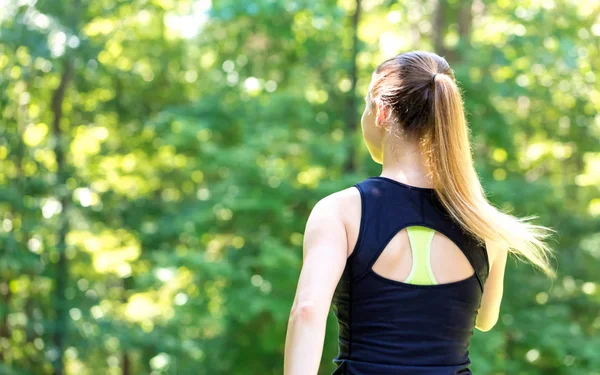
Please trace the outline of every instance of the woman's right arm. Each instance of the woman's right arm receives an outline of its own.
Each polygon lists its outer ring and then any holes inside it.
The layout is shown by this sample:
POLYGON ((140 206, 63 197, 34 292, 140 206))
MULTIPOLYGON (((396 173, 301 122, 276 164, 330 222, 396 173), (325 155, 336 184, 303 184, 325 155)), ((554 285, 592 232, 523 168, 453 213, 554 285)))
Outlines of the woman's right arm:
MULTIPOLYGON (((482 300, 478 313, 475 327, 482 331, 489 331, 497 322, 499 317, 500 307, 503 295, 503 288, 508 249, 496 247, 493 252, 495 255, 490 267, 490 272, 487 280, 485 284, 482 300)), ((491 245, 489 242, 486 248, 490 249, 491 245)))
POLYGON ((335 193, 318 202, 313 209, 308 219, 304 236, 303 251, 303 263, 289 320, 285 343, 284 364, 284 375, 317 375, 323 349, 327 320, 334 292, 345 268, 347 256, 347 238, 346 229, 342 218, 345 211, 343 201, 339 201, 339 194, 335 193))

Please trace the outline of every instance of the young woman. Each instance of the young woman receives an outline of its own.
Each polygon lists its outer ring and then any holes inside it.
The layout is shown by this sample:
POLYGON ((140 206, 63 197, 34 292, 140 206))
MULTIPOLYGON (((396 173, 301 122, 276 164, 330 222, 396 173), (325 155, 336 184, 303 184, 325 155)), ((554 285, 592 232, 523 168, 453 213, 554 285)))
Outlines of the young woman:
POLYGON ((338 366, 334 374, 377 375, 420 374, 424 375, 471 374, 468 348, 474 327, 482 331, 490 330, 498 319, 503 290, 504 271, 508 252, 530 261, 549 275, 555 275, 547 262, 551 251, 544 241, 553 231, 548 228, 528 223, 531 218, 516 218, 498 210, 487 201, 474 167, 460 89, 446 60, 433 53, 414 51, 398 55, 382 63, 373 74, 361 123, 365 142, 373 160, 383 166, 381 175, 367 178, 351 187, 326 197, 317 203, 309 216, 304 237, 303 264, 290 317, 286 339, 284 367, 286 375, 317 375, 324 341, 326 320, 331 303, 339 323, 339 354, 334 361, 338 366))

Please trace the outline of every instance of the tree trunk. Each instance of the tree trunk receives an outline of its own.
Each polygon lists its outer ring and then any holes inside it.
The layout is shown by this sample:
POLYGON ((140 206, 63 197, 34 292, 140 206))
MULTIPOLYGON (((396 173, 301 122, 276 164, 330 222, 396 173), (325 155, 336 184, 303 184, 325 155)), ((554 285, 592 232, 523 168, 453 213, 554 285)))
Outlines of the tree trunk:
MULTIPOLYGON (((10 332, 8 324, 8 317, 9 309, 11 298, 11 294, 9 286, 9 279, 0 283, 0 295, 2 295, 2 313, 0 321, 0 340, 7 339, 5 340, 10 340, 10 332)), ((3 350, 0 350, 0 363, 7 363, 7 359, 3 350)))
POLYGON ((64 294, 67 286, 68 274, 68 266, 65 253, 66 247, 66 238, 69 228, 68 217, 67 215, 70 198, 66 187, 67 177, 64 143, 65 138, 63 135, 60 127, 60 123, 63 116, 62 108, 66 90, 72 78, 73 72, 73 62, 67 58, 59 86, 54 93, 51 106, 53 113, 53 135, 55 139, 55 145, 54 149, 57 168, 57 190, 56 194, 59 199, 62 209, 58 231, 58 241, 56 249, 59 257, 56 265, 55 304, 55 318, 53 334, 53 340, 57 354, 53 361, 54 375, 64 375, 64 370, 63 355, 65 344, 65 334, 67 330, 68 319, 65 303, 66 299, 64 294))
POLYGON ((466 43, 470 43, 470 36, 472 24, 472 0, 464 0, 459 2, 458 25, 459 35, 462 42, 466 43))
MULTIPOLYGON (((348 134, 353 138, 358 126, 358 116, 356 95, 357 71, 357 65, 356 61, 359 48, 358 29, 361 11, 361 0, 356 0, 356 8, 352 18, 352 25, 353 41, 351 59, 350 72, 351 88, 349 94, 347 108, 348 106, 348 134)), ((351 142, 348 151, 348 156, 344 168, 344 172, 351 172, 355 171, 356 159, 354 142, 351 142)))
POLYGON ((433 34, 432 36, 434 48, 434 52, 441 56, 446 56, 446 50, 444 44, 444 39, 446 31, 447 25, 446 16, 445 12, 447 7, 446 4, 446 0, 437 0, 434 11, 433 16, 433 23, 432 28, 433 34))

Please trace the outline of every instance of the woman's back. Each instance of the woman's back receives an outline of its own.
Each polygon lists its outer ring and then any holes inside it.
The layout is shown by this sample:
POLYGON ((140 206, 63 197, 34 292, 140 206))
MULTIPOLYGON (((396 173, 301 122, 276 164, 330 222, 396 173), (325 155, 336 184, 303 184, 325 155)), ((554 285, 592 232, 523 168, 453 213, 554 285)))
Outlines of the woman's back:
POLYGON ((333 308, 339 322, 339 354, 335 361, 339 366, 333 374, 469 374, 468 348, 489 270, 488 256, 485 248, 453 222, 439 201, 433 189, 410 186, 389 178, 378 176, 369 178, 355 185, 360 193, 361 204, 360 219, 350 218, 346 224, 356 228, 348 228, 347 232, 356 234, 356 241, 333 298, 333 308))

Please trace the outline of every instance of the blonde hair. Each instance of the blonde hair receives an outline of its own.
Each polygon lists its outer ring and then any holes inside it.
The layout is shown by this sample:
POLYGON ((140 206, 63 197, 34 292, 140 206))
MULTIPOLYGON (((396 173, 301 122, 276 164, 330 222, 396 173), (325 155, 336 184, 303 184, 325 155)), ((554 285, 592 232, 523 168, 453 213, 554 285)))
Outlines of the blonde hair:
POLYGON ((391 108, 390 115, 404 133, 417 137, 425 155, 435 190, 441 202, 455 221, 482 243, 487 241, 505 249, 522 260, 527 260, 551 277, 556 276, 548 261, 552 251, 545 241, 555 230, 528 222, 538 216, 518 218, 499 210, 488 201, 474 166, 470 141, 470 131, 465 117, 463 99, 452 70, 446 60, 434 53, 421 51, 411 51, 399 55, 385 61, 376 69, 370 90, 371 100, 391 108))

